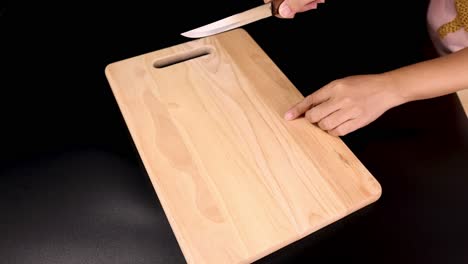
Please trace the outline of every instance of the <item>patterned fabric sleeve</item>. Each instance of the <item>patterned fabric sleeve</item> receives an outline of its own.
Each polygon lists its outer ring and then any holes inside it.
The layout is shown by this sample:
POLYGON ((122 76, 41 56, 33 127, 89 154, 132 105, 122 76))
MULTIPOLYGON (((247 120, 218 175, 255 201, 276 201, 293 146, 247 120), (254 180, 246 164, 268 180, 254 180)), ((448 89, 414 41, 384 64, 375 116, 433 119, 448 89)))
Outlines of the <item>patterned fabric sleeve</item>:
POLYGON ((427 14, 428 26, 431 39, 439 55, 445 55, 459 50, 468 46, 468 0, 431 0, 427 14))

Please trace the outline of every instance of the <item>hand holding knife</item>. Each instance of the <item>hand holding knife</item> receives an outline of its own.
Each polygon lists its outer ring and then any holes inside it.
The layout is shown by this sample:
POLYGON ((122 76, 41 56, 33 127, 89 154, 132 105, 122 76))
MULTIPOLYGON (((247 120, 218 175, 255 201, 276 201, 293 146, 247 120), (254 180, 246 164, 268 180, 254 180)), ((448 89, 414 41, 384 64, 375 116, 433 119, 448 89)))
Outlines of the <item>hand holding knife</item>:
POLYGON ((223 32, 266 18, 273 16, 281 18, 293 18, 296 13, 305 11, 316 8, 318 3, 322 3, 326 0, 263 0, 267 3, 251 9, 228 17, 201 27, 182 33, 183 36, 193 38, 205 37, 223 32))

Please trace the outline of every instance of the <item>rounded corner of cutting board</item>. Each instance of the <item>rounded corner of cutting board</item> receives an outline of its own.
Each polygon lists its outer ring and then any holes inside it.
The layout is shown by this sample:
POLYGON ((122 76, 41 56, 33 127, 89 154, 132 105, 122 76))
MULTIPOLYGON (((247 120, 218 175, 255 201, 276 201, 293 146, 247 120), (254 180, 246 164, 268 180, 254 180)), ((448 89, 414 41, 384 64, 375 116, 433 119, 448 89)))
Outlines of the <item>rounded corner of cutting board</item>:
POLYGON ((375 191, 371 194, 374 194, 370 197, 372 198, 372 202, 375 202, 379 200, 380 199, 382 195, 383 189, 380 182, 376 181, 378 180, 374 178, 375 180, 375 191))
POLYGON ((370 177, 371 183, 367 185, 367 190, 366 199, 363 199, 364 205, 365 206, 369 205, 376 202, 381 198, 383 191, 383 189, 381 184, 366 168, 366 171, 370 177))
MULTIPOLYGON (((370 172, 361 162, 357 157, 354 158, 360 163, 363 168, 365 173, 360 175, 362 176, 360 177, 365 177, 370 181, 366 186, 366 199, 363 199, 363 202, 367 205, 371 204, 377 201, 381 198, 383 190, 381 183, 380 183, 374 175, 370 173, 370 172)), ((352 153, 350 149, 349 151, 352 153)))
POLYGON ((110 80, 112 77, 112 73, 116 71, 116 69, 120 68, 122 63, 128 59, 124 60, 122 60, 108 63, 104 68, 104 73, 107 79, 110 80))
POLYGON ((104 72, 107 78, 111 77, 110 76, 110 72, 111 74, 112 68, 113 68, 115 63, 110 63, 106 65, 104 69, 104 72))

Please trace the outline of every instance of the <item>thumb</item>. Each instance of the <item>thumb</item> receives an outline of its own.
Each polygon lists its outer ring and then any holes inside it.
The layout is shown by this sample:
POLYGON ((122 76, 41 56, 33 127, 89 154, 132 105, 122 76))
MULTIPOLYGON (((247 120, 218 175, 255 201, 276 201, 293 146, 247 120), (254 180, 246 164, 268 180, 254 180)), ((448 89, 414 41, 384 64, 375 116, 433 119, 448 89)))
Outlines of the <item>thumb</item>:
POLYGON ((296 13, 303 11, 301 10, 306 10, 306 6, 316 1, 317 0, 286 0, 280 5, 279 10, 279 15, 283 18, 292 18, 294 17, 296 13))
MULTIPOLYGON (((285 0, 280 6, 278 10, 279 14, 282 18, 293 18, 296 12, 293 11, 293 9, 291 9, 291 2, 295 2, 296 1, 297 3, 297 0, 285 0)), ((293 6, 295 6, 294 3, 293 4, 293 6)))

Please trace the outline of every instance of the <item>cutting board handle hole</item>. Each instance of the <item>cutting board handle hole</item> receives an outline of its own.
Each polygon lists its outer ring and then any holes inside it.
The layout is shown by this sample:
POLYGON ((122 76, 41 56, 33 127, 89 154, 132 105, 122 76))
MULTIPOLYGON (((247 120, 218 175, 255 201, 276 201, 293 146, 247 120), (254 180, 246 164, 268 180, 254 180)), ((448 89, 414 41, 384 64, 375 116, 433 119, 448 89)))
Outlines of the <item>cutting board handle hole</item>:
POLYGON ((204 47, 196 49, 186 52, 177 54, 167 57, 159 59, 152 64, 156 68, 163 68, 190 60, 194 59, 208 55, 212 53, 212 48, 208 47, 204 47))

